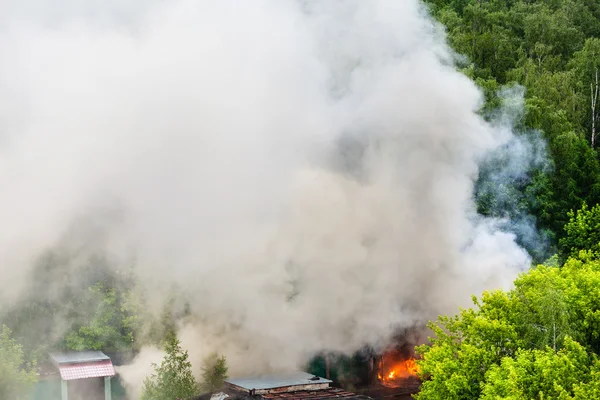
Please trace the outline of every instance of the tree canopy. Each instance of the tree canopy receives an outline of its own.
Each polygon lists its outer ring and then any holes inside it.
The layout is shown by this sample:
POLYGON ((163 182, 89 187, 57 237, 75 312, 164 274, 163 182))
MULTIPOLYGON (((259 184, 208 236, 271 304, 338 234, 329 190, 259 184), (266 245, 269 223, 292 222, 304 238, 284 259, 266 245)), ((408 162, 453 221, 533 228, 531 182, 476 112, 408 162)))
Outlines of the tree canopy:
MULTIPOLYGON (((535 217, 537 227, 550 242, 546 252, 533 254, 539 262, 551 254, 565 234, 563 227, 568 221, 568 213, 581 207, 585 201, 592 207, 600 202, 600 165, 597 152, 600 109, 600 104, 594 106, 594 95, 600 86, 597 78, 600 65, 600 7, 597 2, 586 0, 540 0, 536 1, 514 0, 426 0, 433 15, 446 29, 449 44, 460 54, 466 56, 468 61, 460 68, 481 87, 486 96, 485 113, 499 106, 496 92, 504 85, 522 85, 525 89, 525 115, 520 128, 526 135, 541 132, 548 145, 549 168, 543 171, 533 171, 529 180, 520 184, 509 197, 519 202, 519 206, 535 217)), ((489 213, 490 197, 482 183, 483 195, 478 197, 480 213, 489 213)))
POLYGON ((170 400, 187 399, 199 393, 199 386, 192 372, 191 364, 188 358, 188 352, 182 349, 179 341, 174 334, 169 334, 165 342, 164 347, 166 354, 160 365, 153 364, 154 372, 150 377, 145 378, 142 394, 139 400, 170 400))
POLYGON ((3 325, 0 334, 0 398, 5 399, 23 400, 29 399, 29 395, 37 378, 35 371, 35 363, 27 363, 24 358, 23 348, 13 337, 10 329, 3 325))
POLYGON ((228 376, 228 369, 225 357, 218 354, 215 351, 205 358, 202 368, 202 377, 200 385, 203 392, 214 392, 223 388, 224 382, 228 376))
POLYGON ((571 210, 568 214, 569 220, 564 228, 565 232, 565 236, 561 239, 560 244, 561 253, 564 257, 575 256, 582 251, 591 251, 600 254, 600 205, 596 205, 590 209, 585 202, 581 208, 575 212, 571 210))
POLYGON ((514 290, 486 292, 479 298, 474 298, 474 308, 464 309, 456 316, 441 316, 429 325, 433 334, 430 344, 417 347, 422 359, 419 363, 424 386, 416 399, 516 399, 527 398, 580 399, 583 394, 597 389, 600 364, 597 357, 600 351, 600 262, 588 252, 582 252, 580 258, 571 258, 561 267, 538 266, 516 279, 514 290))

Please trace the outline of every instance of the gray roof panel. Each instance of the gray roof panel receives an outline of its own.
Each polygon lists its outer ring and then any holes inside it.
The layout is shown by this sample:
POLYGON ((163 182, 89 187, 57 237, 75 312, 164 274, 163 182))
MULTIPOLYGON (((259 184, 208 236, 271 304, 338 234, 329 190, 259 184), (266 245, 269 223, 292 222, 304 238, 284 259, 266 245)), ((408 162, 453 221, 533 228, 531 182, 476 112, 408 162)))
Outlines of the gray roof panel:
POLYGON ((319 377, 319 380, 310 380, 316 376, 303 372, 293 372, 295 373, 281 374, 270 376, 266 376, 251 378, 238 378, 225 380, 226 382, 248 390, 256 389, 258 390, 271 389, 289 386, 293 386, 328 383, 332 383, 332 381, 319 377))
POLYGON ((84 352, 75 352, 55 353, 51 353, 50 355, 55 364, 69 364, 84 363, 102 361, 111 359, 101 351, 86 351, 84 352))

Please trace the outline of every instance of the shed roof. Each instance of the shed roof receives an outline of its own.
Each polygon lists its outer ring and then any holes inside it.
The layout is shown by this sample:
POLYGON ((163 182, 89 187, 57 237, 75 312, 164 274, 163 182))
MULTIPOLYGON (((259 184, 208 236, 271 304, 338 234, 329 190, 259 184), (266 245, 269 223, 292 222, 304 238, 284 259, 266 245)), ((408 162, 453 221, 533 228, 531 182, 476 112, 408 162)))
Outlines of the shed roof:
POLYGON ((69 380, 104 377, 111 377, 115 375, 115 370, 110 360, 105 360, 89 363, 67 364, 61 364, 59 367, 59 371, 62 379, 67 381, 69 380))
POLYGON ((86 351, 82 352, 76 352, 54 353, 49 354, 55 364, 67 364, 90 363, 109 360, 111 359, 101 351, 86 351))
POLYGON ((100 351, 89 351, 85 352, 50 353, 50 356, 53 362, 59 370, 61 378, 66 381, 70 380, 114 376, 115 371, 110 358, 100 351))
POLYGON ((254 389, 259 390, 272 389, 286 387, 320 384, 329 384, 333 381, 303 372, 298 371, 291 373, 267 376, 243 378, 229 379, 225 382, 250 391, 254 389))

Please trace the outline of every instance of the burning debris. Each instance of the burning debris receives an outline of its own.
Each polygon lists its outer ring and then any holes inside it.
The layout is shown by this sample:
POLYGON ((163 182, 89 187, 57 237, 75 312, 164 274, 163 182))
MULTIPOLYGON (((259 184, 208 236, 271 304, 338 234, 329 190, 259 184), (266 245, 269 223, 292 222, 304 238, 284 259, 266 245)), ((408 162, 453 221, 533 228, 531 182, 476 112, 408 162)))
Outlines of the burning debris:
POLYGON ((398 355, 398 352, 387 352, 380 359, 378 367, 378 379, 381 384, 387 387, 394 388, 405 388, 419 385, 418 370, 418 366, 414 357, 410 357, 406 358, 398 355))
POLYGON ((413 388, 418 389, 420 382, 418 375, 419 371, 414 352, 415 345, 424 342, 423 334, 424 328, 421 326, 417 327, 401 329, 394 336, 392 340, 395 345, 386 349, 384 352, 376 357, 377 382, 388 388, 404 388, 409 389, 413 388))
MULTIPOLYGON (((418 368, 415 359, 411 358, 400 362, 391 367, 387 373, 384 372, 378 375, 379 379, 385 384, 388 384, 393 381, 404 378, 416 377, 418 372, 418 368)), ((382 372, 383 370, 383 363, 381 367, 382 372)))

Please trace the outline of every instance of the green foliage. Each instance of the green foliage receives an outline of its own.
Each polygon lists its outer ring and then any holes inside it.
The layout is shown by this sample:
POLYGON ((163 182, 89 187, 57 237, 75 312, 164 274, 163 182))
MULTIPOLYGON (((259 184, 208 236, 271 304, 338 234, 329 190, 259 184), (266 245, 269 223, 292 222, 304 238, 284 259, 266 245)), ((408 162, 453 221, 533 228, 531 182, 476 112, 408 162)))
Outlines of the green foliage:
POLYGON ((26 363, 24 359, 24 355, 22 347, 16 340, 12 338, 12 331, 3 324, 0 334, 0 399, 20 400, 27 399, 33 388, 34 383, 36 382, 35 363, 26 363))
POLYGON ((491 293, 484 293, 480 309, 476 311, 471 309, 463 310, 455 317, 440 317, 437 322, 429 325, 435 336, 431 340, 431 344, 418 347, 417 351, 424 358, 419 361, 420 373, 425 380, 417 399, 477 399, 481 392, 481 387, 486 371, 492 366, 499 363, 503 357, 514 355, 520 346, 524 346, 524 339, 519 336, 515 322, 516 316, 513 312, 512 299, 505 293, 499 291, 491 293))
POLYGON ((572 400, 581 400, 596 399, 600 398, 600 365, 597 361, 592 367, 589 379, 585 382, 582 382, 576 385, 574 389, 575 394, 572 400))
POLYGON ((597 356, 600 352, 600 261, 593 259, 591 253, 581 252, 579 259, 571 258, 561 267, 539 266, 520 276, 511 291, 485 292, 480 299, 473 298, 476 308, 463 310, 455 317, 442 317, 429 325, 434 335, 428 344, 416 348, 423 360, 418 361, 424 383, 416 399, 518 399, 527 398, 578 399, 599 389, 597 356))
POLYGON ((524 347, 541 349, 548 346, 555 350, 561 347, 564 337, 570 333, 569 314, 568 306, 565 296, 565 283, 560 269, 538 266, 515 282, 515 289, 512 294, 514 298, 514 305, 517 317, 515 322, 519 324, 520 332, 524 341, 524 347))
MULTIPOLYGON (((536 173, 536 178, 506 195, 519 203, 521 193, 536 193, 526 197, 525 208, 536 217, 539 228, 545 232, 544 236, 553 240, 553 246, 566 234, 563 229, 569 211, 580 208, 583 202, 593 205, 600 203, 600 165, 596 151, 591 146, 592 113, 591 108, 591 85, 600 66, 600 3, 590 0, 546 0, 540 1, 518 0, 427 0, 433 14, 446 28, 450 45, 459 53, 466 56, 469 61, 461 64, 461 70, 482 88, 486 102, 482 111, 485 116, 499 106, 498 98, 493 93, 504 85, 518 83, 526 88, 526 113, 522 128, 540 130, 547 141, 552 170, 536 173)), ((481 198, 479 210, 485 213, 493 199, 481 198)), ((600 113, 596 110, 596 127, 600 127, 600 113)), ((544 258, 547 254, 537 254, 528 247, 534 257, 544 258)))
POLYGON ((227 378, 228 369, 225 356, 220 356, 216 353, 213 353, 205 358, 202 368, 202 378, 200 386, 203 392, 214 392, 223 388, 224 382, 227 378))
POLYGON ((49 351, 96 349, 112 352, 132 351, 143 333, 139 328, 140 318, 147 318, 142 312, 143 304, 136 304, 137 298, 135 279, 131 270, 117 271, 108 266, 105 260, 98 257, 82 258, 82 262, 74 262, 69 254, 65 255, 57 252, 50 252, 42 256, 33 270, 26 296, 2 310, 0 318, 14 333, 14 335, 24 347, 25 358, 29 361, 35 359, 42 360, 46 358, 49 351))
POLYGON ((142 394, 139 400, 166 400, 187 399, 199 394, 199 387, 195 379, 191 369, 191 364, 188 359, 188 353, 180 347, 180 343, 174 334, 169 334, 165 342, 164 349, 166 354, 160 366, 153 364, 155 372, 149 377, 145 378, 142 394))
POLYGON ((560 241, 559 246, 561 253, 564 257, 571 256, 577 256, 581 250, 588 250, 600 254, 600 204, 589 209, 585 202, 576 213, 572 211, 568 212, 569 221, 564 228, 566 234, 560 241))
POLYGON ((556 352, 549 348, 542 350, 520 350, 514 358, 504 357, 499 365, 494 365, 487 371, 481 397, 482 400, 519 399, 573 399, 572 395, 576 386, 589 382, 592 378, 589 372, 593 358, 589 356, 581 345, 567 337, 565 341, 565 345, 560 351, 556 352))
POLYGON ((89 288, 89 295, 80 300, 80 305, 85 306, 94 305, 85 324, 67 334, 65 338, 66 345, 69 349, 79 351, 88 350, 119 349, 125 348, 129 345, 128 340, 131 340, 131 332, 125 329, 123 322, 124 317, 119 306, 117 296, 115 289, 105 289, 103 284, 99 283, 89 288))

